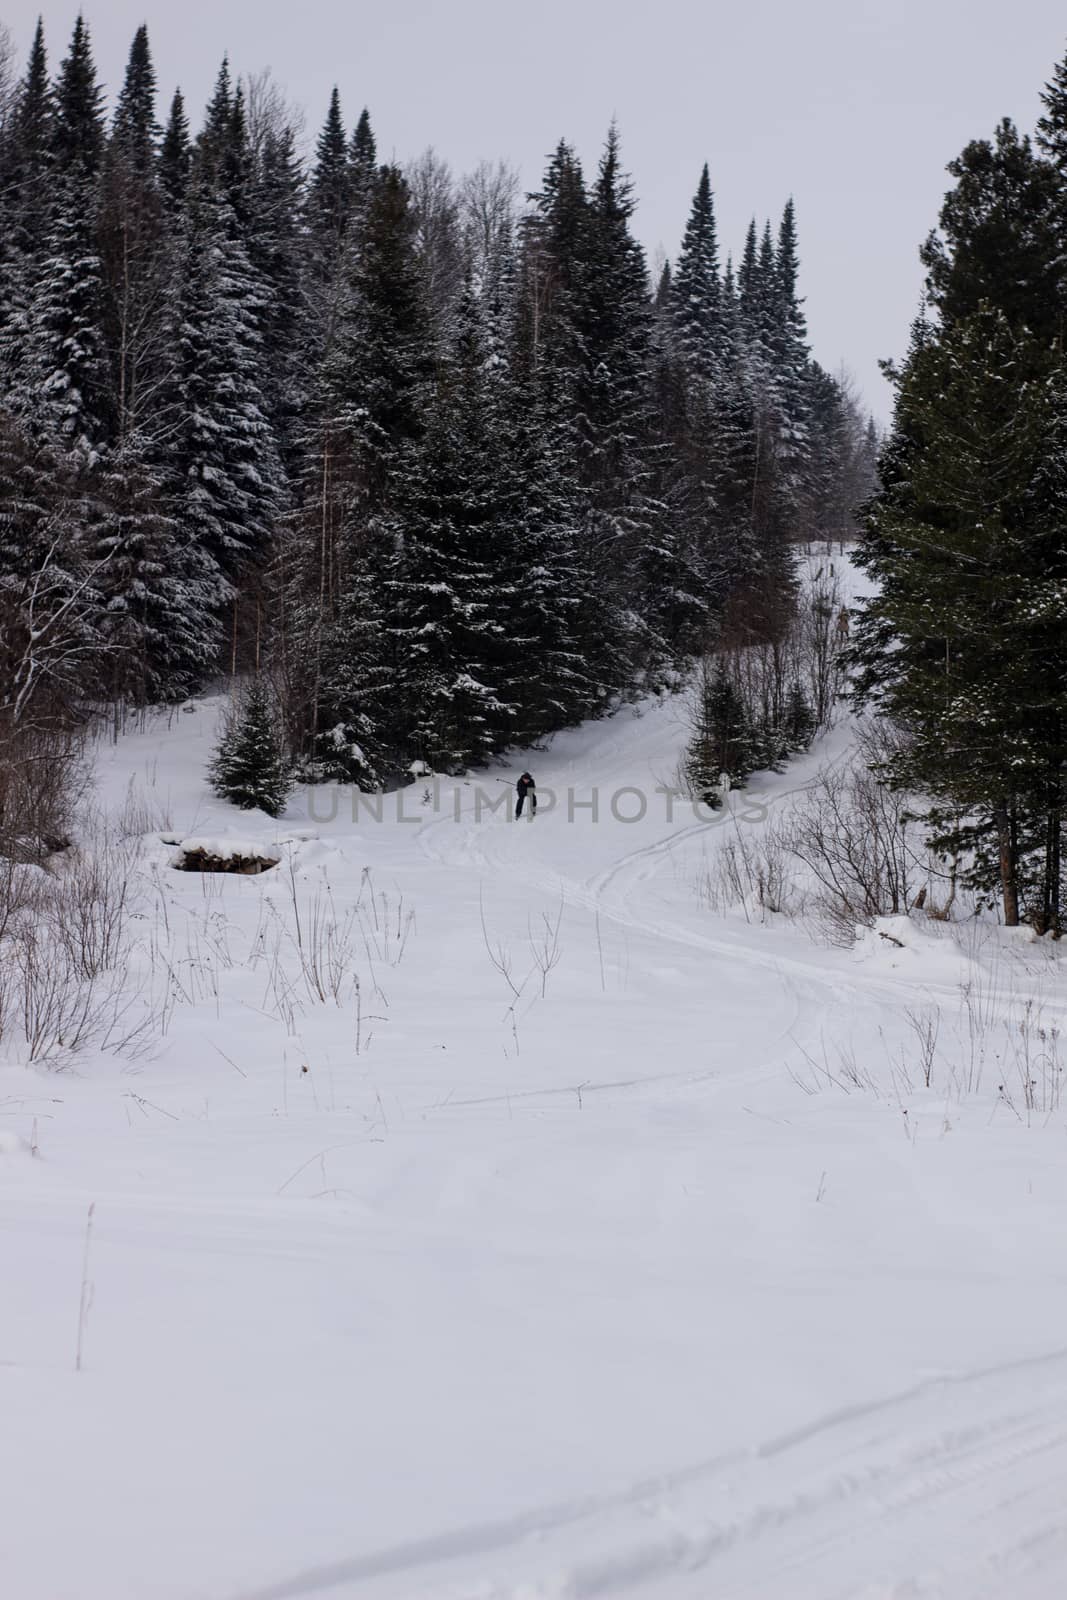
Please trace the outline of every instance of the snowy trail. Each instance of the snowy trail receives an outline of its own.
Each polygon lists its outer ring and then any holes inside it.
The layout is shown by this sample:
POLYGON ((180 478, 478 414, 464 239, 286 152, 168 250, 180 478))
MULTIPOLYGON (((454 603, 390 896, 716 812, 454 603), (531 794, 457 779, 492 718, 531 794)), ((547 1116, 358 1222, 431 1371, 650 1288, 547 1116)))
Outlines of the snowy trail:
POLYGON ((491 1596, 493 1600, 588 1600, 601 1595, 668 1592, 674 1595, 831 1600, 853 1594, 940 1594, 943 1581, 965 1579, 975 1600, 1000 1595, 1009 1580, 1020 1600, 1048 1596, 1048 1561, 1067 1556, 1067 1533, 1060 1491, 1067 1466, 1067 1348, 1021 1364, 1038 1379, 1025 1407, 1018 1404, 1017 1367, 931 1378, 903 1392, 815 1420, 803 1429, 730 1455, 637 1483, 614 1497, 540 1508, 504 1524, 457 1529, 447 1535, 302 1573, 234 1600, 294 1600, 315 1594, 365 1591, 420 1600, 491 1596), (967 1496, 972 1542, 952 1572, 922 1572, 882 1587, 905 1547, 923 1561, 953 1498, 967 1496), (1012 1503, 1026 1500, 1031 1527, 1007 1549, 981 1537, 981 1527, 1012 1503), (445 1563, 451 1576, 426 1583, 419 1571, 445 1563), (577 1533, 592 1551, 576 1561, 566 1551, 577 1533), (522 1582, 499 1575, 522 1563, 522 1582))
MULTIPOLYGON (((254 820, 264 839, 289 836, 295 889, 307 904, 326 882, 342 917, 373 882, 383 927, 416 915, 403 958, 382 939, 372 966, 356 951, 367 996, 357 1050, 351 1010, 302 1002, 287 1026, 273 1011, 266 962, 245 963, 259 930, 285 917, 285 872, 203 885, 150 853, 152 904, 166 904, 180 977, 200 998, 178 1008, 154 1055, 132 1062, 88 1057, 59 1072, 0 1064, 0 1572, 16 1600, 262 1600, 323 1595, 378 1600, 732 1600, 1053 1600, 1067 1585, 1067 1355, 1055 1342, 1067 1318, 1061 1232, 1067 1204, 1063 1114, 1026 1122, 996 1102, 900 1085, 908 1005, 941 1006, 947 1046, 963 1048, 959 983, 982 962, 931 943, 920 956, 821 950, 798 928, 763 928, 708 913, 697 880, 729 828, 760 825, 664 811, 684 732, 681 706, 667 702, 561 735, 529 762, 540 784, 580 802, 520 825, 473 812, 473 784, 444 785, 436 816, 410 791, 404 817, 323 816, 323 796, 295 797, 283 828, 254 820), (841 1052, 885 1087, 815 1092, 797 1073, 841 1052), (85 1370, 72 1371, 88 1204, 95 1204, 85 1370), (529 942, 560 915, 560 960, 541 986, 529 942), (650 796, 641 822, 619 822, 604 801, 627 787, 650 796), (487 956, 486 937, 511 960, 518 1000, 487 956), (579 809, 597 787, 602 813, 579 809)), ((118 807, 132 774, 166 798, 177 831, 245 836, 251 823, 209 799, 202 777, 215 712, 209 707, 101 751, 101 797, 118 807)), ((1059 965, 1041 952, 1005 965, 982 1006, 1006 1014, 1034 988, 1046 1019, 1066 1005, 1059 965)), ((845 724, 787 774, 755 778, 744 802, 751 816, 849 751, 845 724)))

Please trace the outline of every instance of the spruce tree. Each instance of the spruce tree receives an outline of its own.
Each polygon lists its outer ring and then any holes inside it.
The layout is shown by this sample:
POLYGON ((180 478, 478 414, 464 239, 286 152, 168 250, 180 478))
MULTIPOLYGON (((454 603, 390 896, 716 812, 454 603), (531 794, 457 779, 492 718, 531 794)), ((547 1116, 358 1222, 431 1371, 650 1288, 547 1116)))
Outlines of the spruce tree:
POLYGON ((816 731, 816 718, 810 702, 799 680, 794 679, 788 690, 784 710, 782 729, 788 751, 799 752, 809 749, 816 731))
POLYGON ((356 750, 350 776, 359 783, 394 773, 402 730, 392 739, 390 706, 396 683, 395 637, 388 632, 388 595, 401 561, 399 495, 424 432, 434 370, 430 324, 414 244, 414 226, 406 181, 397 167, 386 167, 374 185, 361 249, 352 261, 346 315, 312 397, 302 526, 306 529, 304 635, 314 641, 307 694, 310 740, 323 770, 342 777, 349 752, 356 750))
POLYGON ((216 794, 245 810, 258 809, 275 818, 282 812, 291 786, 291 776, 278 733, 273 702, 263 681, 256 677, 244 691, 229 717, 210 767, 211 781, 216 794))
POLYGON ((316 145, 315 162, 308 192, 307 215, 309 231, 315 243, 318 269, 327 277, 335 270, 342 251, 349 218, 350 188, 348 151, 338 89, 334 85, 325 122, 316 145))
POLYGON ((298 475, 300 466, 299 429, 307 398, 308 379, 304 338, 306 331, 306 307, 302 269, 303 242, 301 226, 302 178, 291 128, 266 135, 253 176, 249 250, 250 264, 262 288, 262 303, 258 320, 262 352, 261 360, 263 409, 276 442, 287 480, 298 475))
MULTIPOLYGON (((52 154, 54 103, 48 75, 43 23, 39 18, 25 76, 18 87, 11 113, 0 138, 0 370, 6 394, 16 397, 29 384, 29 313, 33 290, 39 278, 48 214, 42 198, 48 193, 52 154)), ((25 399, 19 408, 25 413, 25 399)))
POLYGON ((178 89, 173 97, 160 151, 159 180, 168 210, 172 215, 179 211, 185 199, 192 163, 192 148, 182 94, 178 89))
POLYGON ((685 756, 685 771, 692 795, 713 807, 719 803, 721 781, 724 773, 731 787, 740 787, 757 765, 756 742, 745 703, 721 662, 706 663, 697 691, 692 734, 685 756))
POLYGON ((97 82, 87 27, 79 17, 57 81, 50 156, 56 177, 48 203, 48 223, 39 272, 28 311, 28 356, 24 366, 34 424, 48 436, 90 464, 106 445, 112 421, 103 332, 102 268, 96 234, 96 188, 104 147, 101 87, 97 82))
POLYGON ((476 304, 469 291, 464 300, 455 348, 441 374, 418 453, 411 456, 400 503, 404 540, 403 555, 387 583, 385 625, 395 666, 389 721, 400 731, 399 767, 417 757, 440 771, 455 772, 483 763, 508 742, 515 709, 500 699, 494 681, 494 657, 506 651, 519 653, 524 642, 509 636, 509 618, 501 583, 504 530, 491 406, 484 373, 484 349, 476 304))
POLYGON ((160 132, 155 116, 155 77, 146 29, 140 27, 134 39, 110 137, 103 159, 98 202, 98 232, 101 260, 104 338, 110 371, 109 413, 113 421, 113 437, 122 445, 138 434, 145 438, 159 419, 159 396, 171 356, 166 324, 172 265, 157 167, 160 132))
POLYGON ((714 207, 708 167, 705 163, 694 199, 672 283, 672 293, 678 350, 692 380, 711 383, 721 376, 721 288, 714 207))
POLYGON ((1062 271, 1053 170, 1005 123, 992 141, 970 144, 953 168, 957 183, 942 209, 942 236, 928 241, 929 294, 940 320, 917 322, 907 360, 898 373, 894 429, 882 454, 882 487, 868 514, 859 560, 879 588, 860 613, 852 650, 858 699, 872 700, 902 722, 912 739, 887 765, 888 780, 933 796, 938 845, 974 849, 976 877, 991 862, 1009 924, 1028 914, 1041 927, 1059 928, 1062 791, 1067 716, 1058 652, 1063 625, 1064 557, 1059 533, 1065 501, 1064 398, 1055 309, 1020 292, 1022 283, 1055 286, 1062 271))
POLYGON ((238 574, 264 559, 282 498, 282 474, 274 437, 263 407, 263 288, 238 237, 229 203, 212 191, 202 173, 196 180, 186 208, 178 254, 179 291, 174 309, 175 369, 168 396, 175 417, 168 456, 174 479, 174 510, 188 539, 212 561, 218 574, 214 603, 224 603, 238 574))

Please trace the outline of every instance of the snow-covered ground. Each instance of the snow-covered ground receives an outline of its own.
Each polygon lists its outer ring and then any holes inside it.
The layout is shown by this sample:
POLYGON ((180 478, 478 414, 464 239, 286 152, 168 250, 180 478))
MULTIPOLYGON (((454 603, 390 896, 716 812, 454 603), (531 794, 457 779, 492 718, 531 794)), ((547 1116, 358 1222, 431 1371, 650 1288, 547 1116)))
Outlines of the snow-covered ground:
POLYGON ((1001 933, 898 924, 845 950, 818 947, 802 928, 712 913, 698 888, 718 847, 849 747, 846 721, 784 775, 758 777, 725 815, 700 817, 667 797, 685 735, 683 702, 668 699, 563 735, 496 774, 387 798, 380 821, 345 792, 296 794, 281 825, 225 807, 204 786, 217 703, 130 734, 99 753, 98 797, 118 811, 131 781, 156 815, 138 866, 139 913, 127 980, 146 1029, 125 1056, 93 1049, 61 1064, 26 1066, 11 1038, 0 1074, 0 1592, 14 1600, 275 1600, 318 1595, 396 1600, 578 1600, 626 1594, 665 1600, 1048 1600, 1067 1592, 1067 1112, 1058 1107, 1058 1031, 1067 1015, 1067 983, 1055 950, 1001 933), (176 845, 191 838, 282 857, 260 877, 175 872, 176 845), (520 825, 487 807, 526 764, 559 803, 520 825), (914 1018, 939 1028, 930 1088, 914 1018), (1020 1075, 1034 1073, 1045 1109, 1027 1110, 1020 1075))

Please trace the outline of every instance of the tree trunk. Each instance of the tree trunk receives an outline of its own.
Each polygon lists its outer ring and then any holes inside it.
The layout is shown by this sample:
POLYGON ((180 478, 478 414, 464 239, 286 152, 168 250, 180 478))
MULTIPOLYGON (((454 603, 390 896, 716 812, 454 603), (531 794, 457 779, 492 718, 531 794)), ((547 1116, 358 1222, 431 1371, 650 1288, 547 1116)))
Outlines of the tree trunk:
POLYGON ((1062 825, 1061 798, 1057 790, 1049 809, 1046 827, 1045 878, 1043 899, 1044 905, 1044 932, 1051 932, 1057 940, 1061 934, 1061 829, 1062 825))
POLYGON ((1001 885, 1005 925, 1011 927, 1019 926, 1019 906, 1017 872, 1017 851, 1014 826, 1008 808, 1004 806, 997 808, 994 814, 998 843, 1001 885))

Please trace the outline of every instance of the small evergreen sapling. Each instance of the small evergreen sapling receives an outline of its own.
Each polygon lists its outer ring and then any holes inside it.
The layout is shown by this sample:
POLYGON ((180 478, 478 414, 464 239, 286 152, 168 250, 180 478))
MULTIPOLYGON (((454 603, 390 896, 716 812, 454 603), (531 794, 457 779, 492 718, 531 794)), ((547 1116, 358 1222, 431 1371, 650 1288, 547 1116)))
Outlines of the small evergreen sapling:
POLYGON ((716 807, 720 802, 720 781, 723 774, 728 775, 731 787, 740 787, 759 763, 751 721, 743 699, 720 663, 707 671, 700 686, 691 740, 686 753, 685 769, 692 793, 706 804, 716 807))
POLYGON ((797 752, 807 750, 813 741, 816 731, 816 718, 810 703, 799 680, 794 680, 786 699, 782 729, 789 751, 797 752))
POLYGON ((258 808, 274 818, 282 811, 291 786, 291 773, 280 744, 269 694, 261 680, 255 679, 229 716, 210 769, 212 784, 216 794, 245 810, 258 808))

